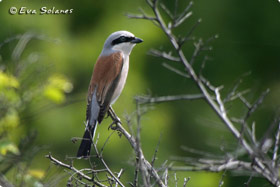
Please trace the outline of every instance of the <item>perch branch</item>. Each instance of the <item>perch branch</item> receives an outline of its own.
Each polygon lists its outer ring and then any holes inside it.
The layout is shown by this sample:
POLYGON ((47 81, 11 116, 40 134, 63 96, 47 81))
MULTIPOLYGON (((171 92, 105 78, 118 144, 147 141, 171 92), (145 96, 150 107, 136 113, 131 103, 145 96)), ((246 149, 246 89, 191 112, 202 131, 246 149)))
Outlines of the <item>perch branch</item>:
POLYGON ((149 170, 150 172, 155 179, 158 185, 162 187, 166 187, 162 180, 161 179, 157 172, 154 168, 145 158, 143 152, 141 148, 138 149, 137 143, 135 138, 125 130, 121 123, 118 119, 119 119, 115 113, 112 109, 111 107, 108 112, 109 116, 113 119, 112 120, 116 122, 116 129, 124 135, 129 142, 135 153, 140 156, 138 159, 141 159, 143 163, 143 166, 147 168, 148 172, 149 170))

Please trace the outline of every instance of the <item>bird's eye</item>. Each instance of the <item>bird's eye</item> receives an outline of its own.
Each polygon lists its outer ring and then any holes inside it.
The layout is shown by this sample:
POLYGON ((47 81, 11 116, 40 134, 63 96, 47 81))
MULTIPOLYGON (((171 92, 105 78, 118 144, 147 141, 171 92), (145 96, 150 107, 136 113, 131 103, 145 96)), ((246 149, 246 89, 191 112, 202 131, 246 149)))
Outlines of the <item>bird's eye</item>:
POLYGON ((125 36, 121 36, 120 39, 121 42, 125 42, 126 41, 126 37, 125 36))

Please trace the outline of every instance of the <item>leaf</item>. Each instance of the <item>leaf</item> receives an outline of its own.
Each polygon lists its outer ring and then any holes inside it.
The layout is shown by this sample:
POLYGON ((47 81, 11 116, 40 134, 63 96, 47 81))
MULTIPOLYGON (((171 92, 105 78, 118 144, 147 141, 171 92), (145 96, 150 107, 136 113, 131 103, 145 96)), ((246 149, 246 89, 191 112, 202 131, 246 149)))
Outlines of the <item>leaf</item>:
POLYGON ((2 140, 4 141, 0 141, 0 154, 5 156, 8 152, 10 152, 18 155, 20 153, 19 150, 15 144, 7 140, 2 140))
POLYGON ((1 134, 6 131, 11 131, 19 125, 20 121, 19 115, 18 114, 16 110, 10 109, 6 115, 0 119, 0 134, 1 134))
POLYGON ((58 104, 63 102, 65 99, 64 93, 59 89, 55 87, 51 86, 49 86, 45 89, 44 93, 45 97, 58 104))
POLYGON ((4 88, 10 87, 14 88, 18 88, 19 87, 19 83, 17 79, 14 76, 10 75, 7 74, 0 70, 0 90, 4 88))
POLYGON ((45 175, 45 172, 43 170, 37 169, 30 169, 29 171, 28 169, 28 174, 33 177, 39 179, 43 179, 45 175))
POLYGON ((73 87, 72 83, 67 80, 64 76, 60 75, 54 75, 49 78, 47 86, 45 88, 44 93, 45 97, 58 104, 63 102, 64 100, 65 102, 65 93, 68 93, 72 91, 73 87))
POLYGON ((49 79, 50 84, 55 87, 60 89, 66 93, 68 93, 72 91, 73 87, 72 83, 69 81, 68 80, 65 76, 58 74, 54 74, 56 75, 52 75, 49 79))

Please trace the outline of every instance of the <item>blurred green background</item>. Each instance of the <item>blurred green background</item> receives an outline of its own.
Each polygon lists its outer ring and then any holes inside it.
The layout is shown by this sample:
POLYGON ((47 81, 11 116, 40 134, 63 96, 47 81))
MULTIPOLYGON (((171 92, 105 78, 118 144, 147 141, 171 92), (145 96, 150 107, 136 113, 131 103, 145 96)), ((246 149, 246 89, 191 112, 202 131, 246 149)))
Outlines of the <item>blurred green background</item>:
MULTIPOLYGON (((126 86, 121 96, 113 107, 124 122, 125 115, 132 115, 136 109, 133 97, 137 95, 148 94, 155 96, 198 93, 191 80, 182 78, 160 65, 167 61, 146 55, 150 48, 159 48, 167 51, 171 49, 169 42, 161 30, 148 21, 128 19, 124 13, 139 13, 138 8, 142 7, 147 13, 151 12, 143 0, 96 1, 54 0, 1 0, 0 6, 0 91, 1 171, 13 184, 39 185, 39 183, 60 186, 64 186, 69 175, 61 169, 51 164, 44 156, 50 152, 57 158, 64 160, 66 156, 75 156, 79 143, 73 144, 70 138, 83 136, 87 90, 94 64, 109 34, 118 30, 128 30, 145 41, 134 48, 130 58, 130 70, 126 86), (12 5, 18 9, 23 6, 38 11, 42 7, 62 9, 74 9, 72 15, 12 15, 7 12, 12 5), (30 152, 25 158, 19 158, 24 151, 30 152), (27 142, 35 135, 35 140, 31 145, 27 142)), ((198 69, 204 55, 211 57, 203 73, 215 86, 224 85, 223 96, 227 93, 242 74, 251 72, 242 82, 241 89, 251 88, 246 97, 251 103, 267 88, 272 89, 264 103, 250 119, 256 121, 257 138, 261 138, 264 132, 272 122, 278 110, 280 89, 280 21, 280 3, 276 0, 267 1, 263 0, 251 2, 242 0, 228 1, 217 0, 209 1, 195 0, 192 10, 194 15, 175 32, 184 35, 198 19, 202 17, 202 22, 194 32, 196 39, 201 38, 206 39, 218 33, 219 38, 211 43, 213 50, 209 52, 203 52, 195 64, 198 69)), ((221 156, 228 152, 234 152, 237 146, 232 136, 204 101, 182 101, 155 105, 143 116, 141 136, 143 149, 147 159, 151 160, 156 146, 161 138, 156 166, 160 166, 165 160, 172 162, 171 156, 193 156, 181 149, 182 145, 210 152, 221 156)), ((114 171, 126 169, 121 181, 133 181, 133 171, 134 154, 127 141, 115 133, 105 147, 104 158, 114 171)), ((187 186, 194 187, 218 186, 222 173, 194 172, 178 172, 179 184, 183 183, 183 177, 192 177, 187 186)), ((250 176, 240 176, 227 172, 224 187, 243 186, 250 176)), ((96 131, 100 134, 99 147, 101 147, 111 132, 107 130, 111 120, 106 118, 96 131)), ((239 117, 246 111, 240 102, 235 102, 230 114, 234 117, 239 117)), ((250 186, 270 186, 264 179, 253 178, 250 186)), ((184 48, 189 59, 194 49, 191 41, 184 48)), ((74 161, 77 168, 90 167, 87 161, 74 161)), ((190 1, 179 1, 181 11, 190 1)), ((174 1, 165 1, 167 7, 174 8, 174 1)), ((173 172, 170 176, 170 187, 174 184, 173 172)))

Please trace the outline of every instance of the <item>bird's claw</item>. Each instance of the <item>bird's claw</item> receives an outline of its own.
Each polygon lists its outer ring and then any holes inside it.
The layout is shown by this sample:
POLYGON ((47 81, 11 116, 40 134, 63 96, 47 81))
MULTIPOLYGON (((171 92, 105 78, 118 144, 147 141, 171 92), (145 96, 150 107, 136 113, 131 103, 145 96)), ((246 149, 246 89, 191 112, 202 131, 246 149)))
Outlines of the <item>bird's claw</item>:
POLYGON ((119 118, 118 118, 114 119, 114 120, 108 128, 108 130, 111 129, 113 130, 117 130, 118 128, 118 123, 121 124, 121 122, 119 118))

